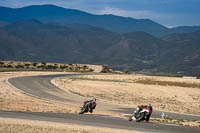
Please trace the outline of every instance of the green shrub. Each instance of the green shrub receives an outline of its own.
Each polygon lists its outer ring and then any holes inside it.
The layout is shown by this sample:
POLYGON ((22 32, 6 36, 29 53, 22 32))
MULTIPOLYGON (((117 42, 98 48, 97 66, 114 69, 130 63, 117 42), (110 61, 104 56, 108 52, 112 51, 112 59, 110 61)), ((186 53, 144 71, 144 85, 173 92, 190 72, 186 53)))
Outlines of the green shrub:
POLYGON ((103 66, 102 64, 103 69, 102 67, 101 73, 107 73, 111 72, 108 66, 104 64, 103 66))
POLYGON ((0 62, 0 65, 4 65, 4 62, 0 62))
POLYGON ((123 71, 125 74, 129 74, 129 73, 128 69, 126 69, 123 71))
POLYGON ((34 66, 36 67, 38 63, 34 62, 33 65, 34 66))

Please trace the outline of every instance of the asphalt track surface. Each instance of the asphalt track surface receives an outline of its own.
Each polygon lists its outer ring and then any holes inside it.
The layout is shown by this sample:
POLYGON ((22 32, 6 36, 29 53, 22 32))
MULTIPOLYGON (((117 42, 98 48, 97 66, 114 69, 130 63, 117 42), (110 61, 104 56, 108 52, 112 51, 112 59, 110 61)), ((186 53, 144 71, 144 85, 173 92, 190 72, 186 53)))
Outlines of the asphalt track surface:
MULTIPOLYGON (((165 124, 161 124, 141 122, 140 123, 134 122, 130 122, 124 119, 111 117, 102 115, 92 115, 84 114, 86 115, 72 114, 55 113, 29 112, 22 112, 2 111, 4 112, 0 112, 0 117, 14 118, 25 119, 35 120, 48 121, 65 123, 69 123, 87 125, 113 128, 133 130, 152 132, 161 133, 200 133, 200 129, 196 128, 192 128, 173 125, 165 124)), ((65 75, 56 75, 38 76, 22 77, 12 78, 8 80, 9 83, 19 89, 23 92, 29 95, 38 97, 39 98, 44 98, 59 101, 63 101, 77 103, 83 100, 85 98, 81 97, 76 101, 72 101, 73 97, 77 98, 78 96, 67 92, 60 89, 54 85, 50 83, 53 78, 70 76, 76 76, 81 74, 67 74, 65 75)), ((189 119, 200 120, 199 116, 186 115, 173 113, 166 113, 171 116, 186 119, 184 118, 189 119)), ((118 111, 126 113, 130 113, 132 109, 126 108, 122 108, 121 110, 117 109, 113 111, 118 111)), ((161 112, 157 111, 153 112, 154 117, 160 117, 161 112)))

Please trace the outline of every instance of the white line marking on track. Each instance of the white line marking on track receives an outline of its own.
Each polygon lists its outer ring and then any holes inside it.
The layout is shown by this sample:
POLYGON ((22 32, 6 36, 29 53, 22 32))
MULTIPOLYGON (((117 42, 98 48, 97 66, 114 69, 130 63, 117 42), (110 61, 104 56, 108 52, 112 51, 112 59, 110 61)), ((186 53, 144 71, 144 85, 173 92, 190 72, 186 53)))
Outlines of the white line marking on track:
POLYGON ((172 124, 164 123, 160 123, 158 124, 166 125, 175 126, 179 127, 181 125, 172 124))

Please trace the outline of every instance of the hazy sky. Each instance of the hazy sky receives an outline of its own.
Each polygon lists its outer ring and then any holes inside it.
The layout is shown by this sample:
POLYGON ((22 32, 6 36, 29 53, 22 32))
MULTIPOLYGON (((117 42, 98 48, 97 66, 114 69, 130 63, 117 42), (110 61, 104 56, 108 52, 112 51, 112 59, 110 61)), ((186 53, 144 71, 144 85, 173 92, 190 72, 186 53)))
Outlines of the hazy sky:
POLYGON ((15 8, 30 5, 52 4, 60 6, 67 8, 77 9, 89 12, 89 13, 98 14, 112 14, 129 17, 138 18, 146 18, 151 19, 159 23, 170 27, 184 25, 200 25, 200 0, 0 0, 0 6, 13 7, 15 8))

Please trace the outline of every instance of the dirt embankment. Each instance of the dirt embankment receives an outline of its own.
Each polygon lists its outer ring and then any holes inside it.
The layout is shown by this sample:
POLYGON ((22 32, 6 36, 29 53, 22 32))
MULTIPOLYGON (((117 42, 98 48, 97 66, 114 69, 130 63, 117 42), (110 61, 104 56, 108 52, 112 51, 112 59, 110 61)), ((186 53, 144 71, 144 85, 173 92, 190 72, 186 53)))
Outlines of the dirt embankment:
POLYGON ((117 104, 124 104, 132 106, 136 106, 138 105, 151 103, 153 105, 154 109, 159 110, 191 114, 196 114, 200 115, 200 88, 198 87, 200 84, 200 79, 187 79, 171 77, 148 76, 140 75, 100 75, 92 76, 87 76, 76 78, 68 78, 56 79, 55 82, 62 88, 81 95, 88 97, 97 97, 98 99, 108 101, 117 104))

